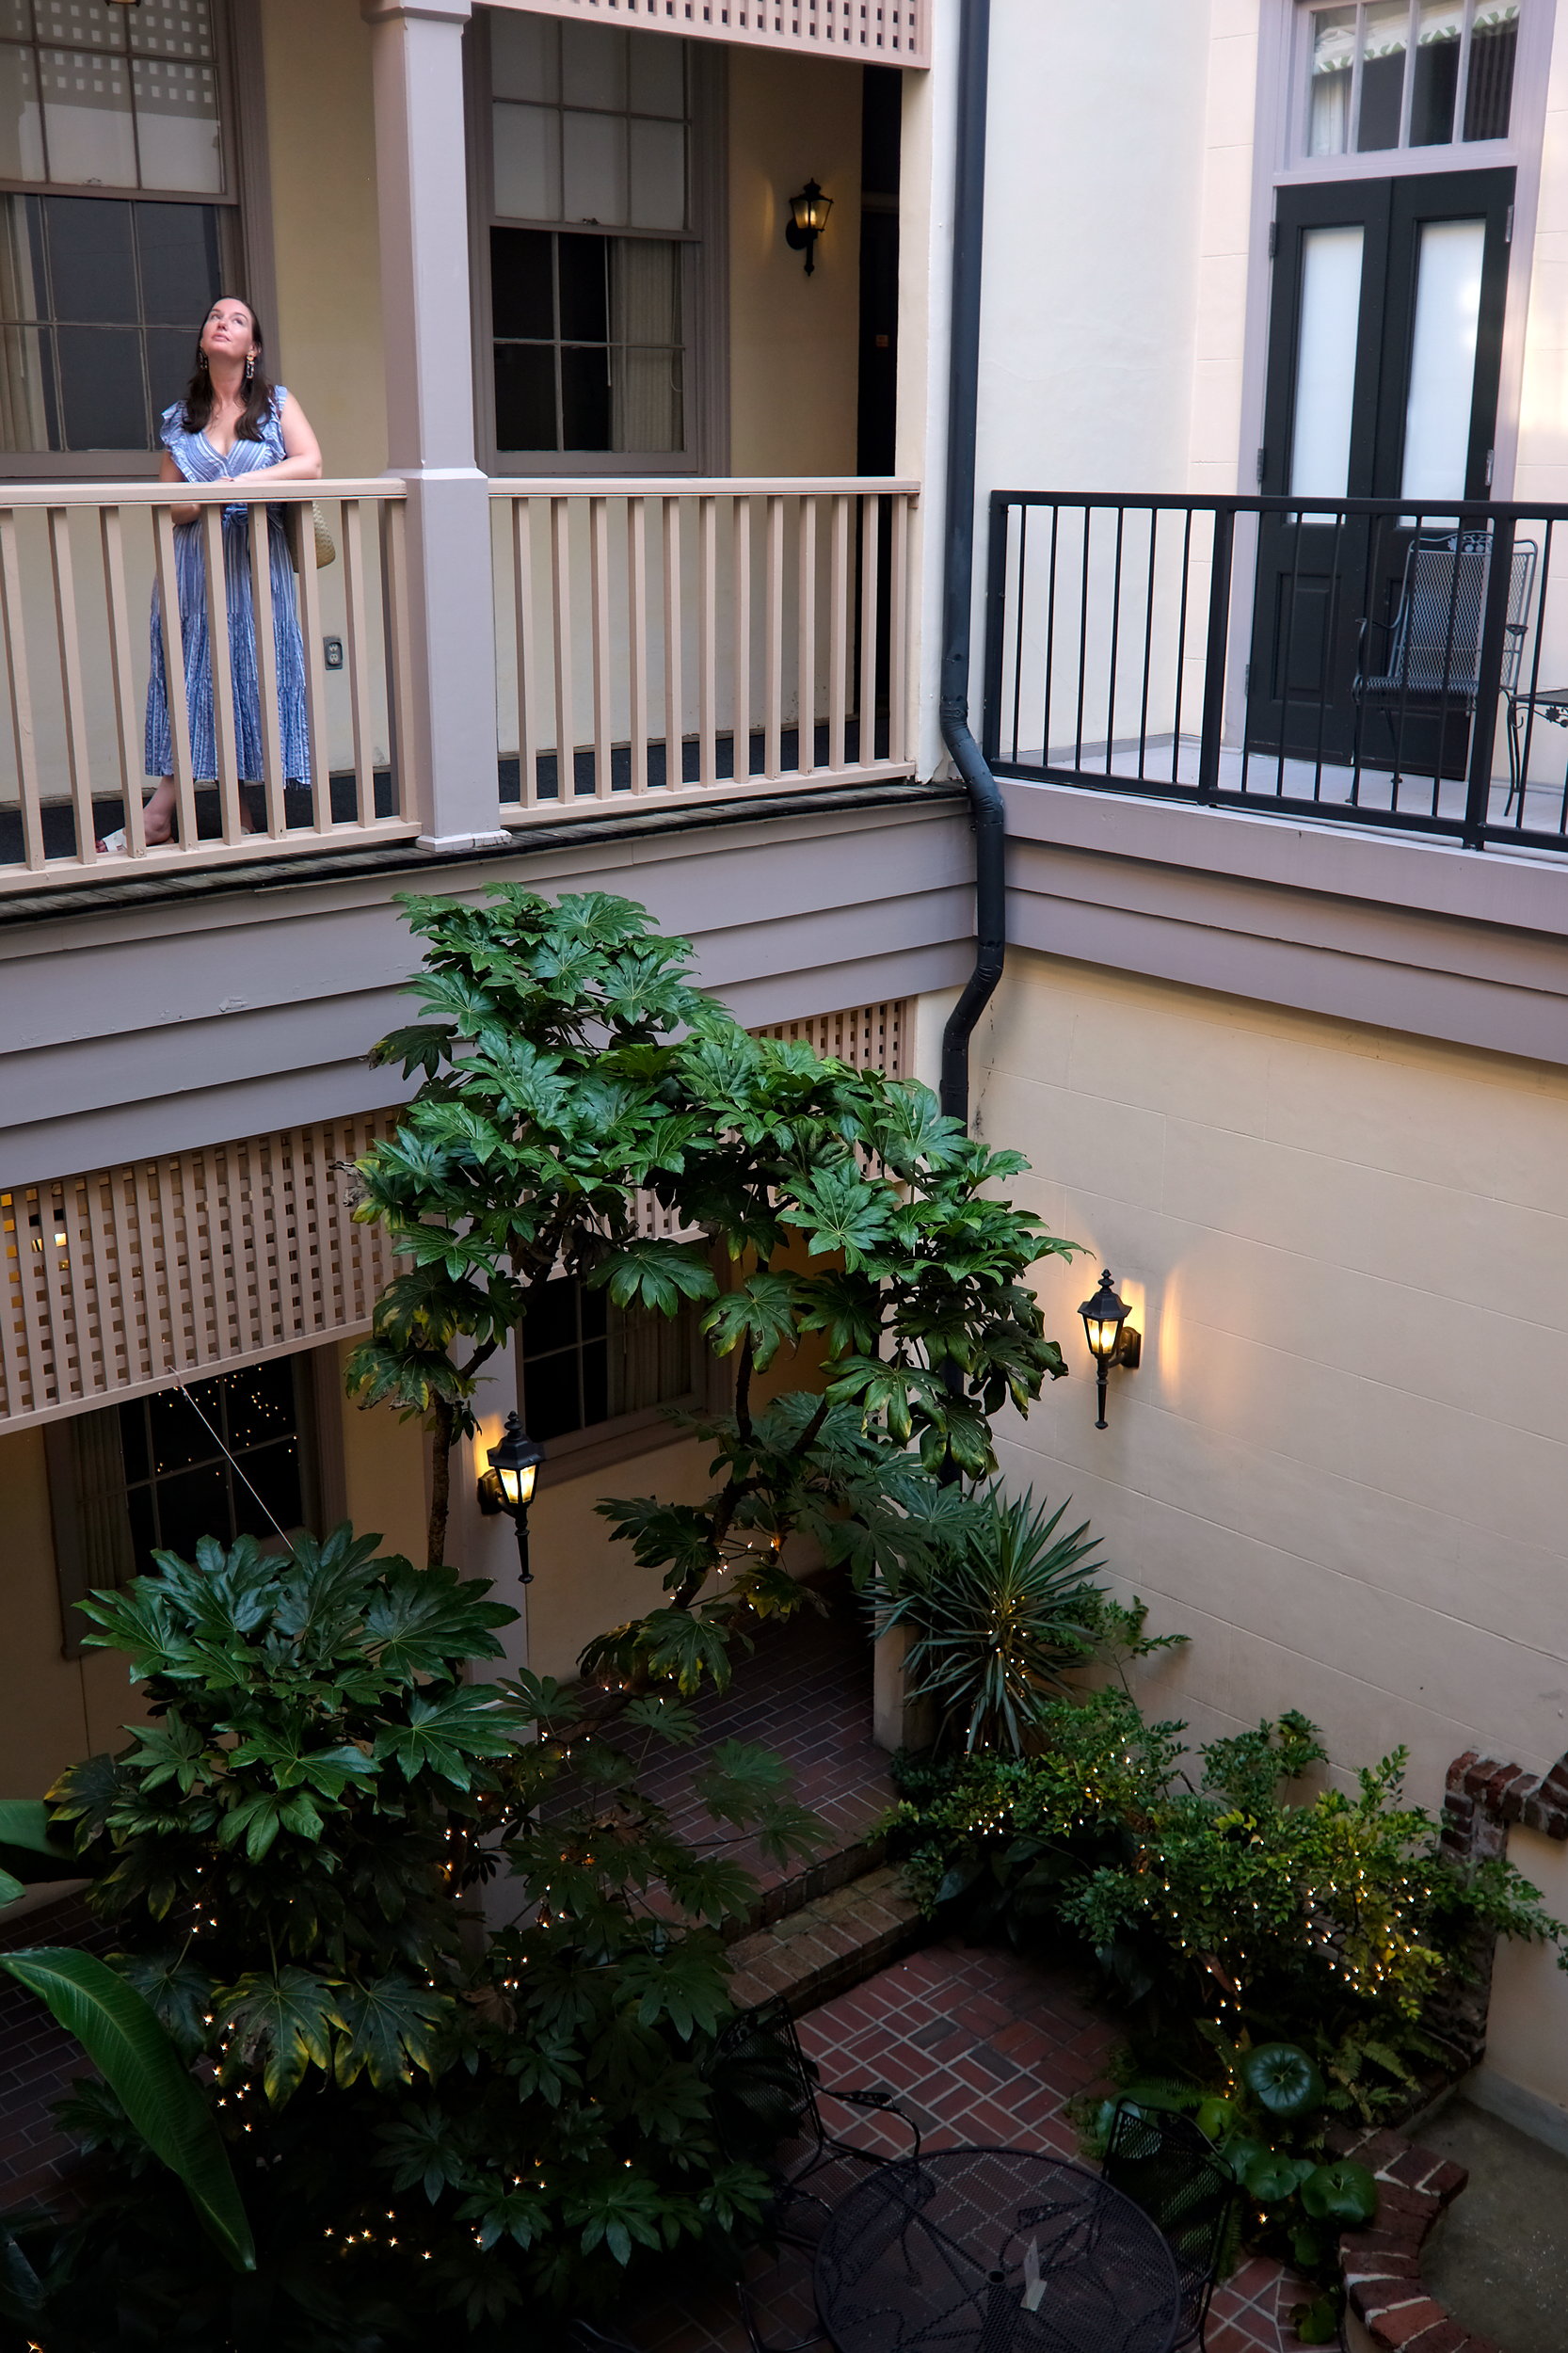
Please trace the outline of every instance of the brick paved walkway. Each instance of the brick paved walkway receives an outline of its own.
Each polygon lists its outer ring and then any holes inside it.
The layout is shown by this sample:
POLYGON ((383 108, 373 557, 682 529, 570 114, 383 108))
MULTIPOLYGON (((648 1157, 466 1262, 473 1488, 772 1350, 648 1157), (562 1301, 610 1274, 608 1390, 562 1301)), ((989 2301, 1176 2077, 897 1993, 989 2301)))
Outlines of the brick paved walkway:
MULTIPOLYGON (((920 2124, 924 2147, 997 2143, 1077 2158, 1077 2136, 1061 2112, 1068 2100, 1101 2082, 1115 2031, 1083 2006, 1068 1977, 1009 1953, 951 1941, 920 1950, 808 2014, 800 2022, 801 2040, 829 2086, 892 2089, 920 2124)), ((1288 2312, 1304 2292, 1273 2262, 1251 2261, 1217 2292, 1207 2332, 1208 2353, 1296 2353, 1288 2312)), ((750 2353, 730 2295, 721 2291, 693 2305, 660 2304, 622 2316, 621 2326, 646 2353, 750 2353)), ((824 2103, 827 2129, 868 2147, 904 2154, 908 2137, 859 2112, 824 2103)))

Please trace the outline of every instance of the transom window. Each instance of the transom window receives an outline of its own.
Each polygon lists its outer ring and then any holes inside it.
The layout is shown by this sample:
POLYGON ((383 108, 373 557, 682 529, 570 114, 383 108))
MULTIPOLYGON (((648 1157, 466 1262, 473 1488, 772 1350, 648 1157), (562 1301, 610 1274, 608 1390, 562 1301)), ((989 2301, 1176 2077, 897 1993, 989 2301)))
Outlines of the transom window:
POLYGON ((1315 158, 1474 143, 1504 138, 1509 132, 1522 0, 1356 0, 1356 4, 1304 8, 1304 153, 1315 158))
POLYGON ((157 416, 184 389, 201 320, 221 289, 235 215, 219 85, 217 0, 143 0, 134 8, 100 0, 0 0, 0 451, 129 452, 151 448, 157 416))
POLYGON ((491 11, 489 15, 490 261, 496 447, 505 453, 618 452, 669 455, 688 448, 685 366, 692 241, 690 183, 691 98, 686 43, 670 36, 491 11))

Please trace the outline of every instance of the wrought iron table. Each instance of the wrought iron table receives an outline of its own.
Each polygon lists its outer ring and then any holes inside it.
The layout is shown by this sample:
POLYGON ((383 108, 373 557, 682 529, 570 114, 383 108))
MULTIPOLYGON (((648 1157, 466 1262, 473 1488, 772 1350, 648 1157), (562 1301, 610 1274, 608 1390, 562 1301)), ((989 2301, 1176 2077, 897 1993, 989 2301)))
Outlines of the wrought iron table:
POLYGON ((821 2237, 814 2278, 821 2321, 840 2353, 1170 2353, 1179 2321, 1177 2277, 1172 2255, 1155 2224, 1133 2202, 1093 2173, 1069 2163, 1021 2150, 963 2148, 878 2168, 836 2206, 821 2237))

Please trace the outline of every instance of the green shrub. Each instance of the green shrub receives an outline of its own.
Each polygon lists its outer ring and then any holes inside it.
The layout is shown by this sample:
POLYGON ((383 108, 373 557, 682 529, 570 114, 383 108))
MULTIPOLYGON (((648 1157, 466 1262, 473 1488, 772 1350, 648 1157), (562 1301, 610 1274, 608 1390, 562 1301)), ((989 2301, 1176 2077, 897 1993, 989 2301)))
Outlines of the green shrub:
POLYGON ((1402 1801, 1403 1752, 1361 1773, 1353 1796, 1332 1787, 1301 1803, 1288 1803, 1281 1789, 1324 1755, 1313 1726, 1295 1713, 1202 1750, 1200 1787, 1187 1782, 1179 1722, 1145 1722, 1126 1692, 1109 1688, 1081 1700, 1044 1703, 1038 1719, 1041 1752, 1025 1759, 982 1754, 909 1785, 892 1820, 914 1889, 930 1911, 949 1909, 979 1933, 1003 1932, 1019 1944, 1068 1945, 1094 1961, 1105 1988, 1126 2009, 1144 2042, 1201 2083, 1213 2069, 1204 2024, 1233 2040, 1298 2042, 1323 2073, 1330 2111, 1369 2119, 1407 2105, 1412 2083, 1438 2054, 1427 2027, 1435 1996, 1459 1981, 1476 1930, 1562 1942, 1568 1930, 1544 1912, 1537 1893, 1506 1860, 1463 1868, 1443 1853, 1433 1819, 1402 1801))
POLYGON ((692 1775, 714 1836, 691 1844, 640 1785, 647 1750, 695 1733, 688 1711, 655 1691, 637 1698, 613 1727, 583 1728, 572 1698, 544 1681, 471 1682, 514 1613, 451 1571, 417 1570, 344 1529, 281 1560, 204 1542, 195 1566, 162 1554, 157 1574, 87 1606, 99 1641, 128 1653, 153 1711, 123 1753, 73 1769, 52 1792, 56 1818, 73 1827, 94 1907, 118 1940, 113 1963, 152 2003, 209 2102, 255 2236, 257 2272, 240 2279, 194 2230, 184 2192, 103 2083, 77 2091, 66 2118, 94 2154, 79 2177, 80 2220, 19 2228, 0 2275, 0 2312, 57 2353, 187 2345, 236 2353, 370 2353, 438 2341, 511 2345, 522 2312, 594 2309, 613 2299, 639 2253, 722 2243, 761 2206, 763 2176, 718 2149, 705 2069, 729 2008, 721 1929, 749 1906, 754 1885, 721 1849, 729 1833, 749 1830, 780 1860, 810 1850, 816 1826, 784 1797, 777 1760, 729 1742, 692 1775), (475 1936, 475 1891, 489 1877, 492 1937, 475 1936))

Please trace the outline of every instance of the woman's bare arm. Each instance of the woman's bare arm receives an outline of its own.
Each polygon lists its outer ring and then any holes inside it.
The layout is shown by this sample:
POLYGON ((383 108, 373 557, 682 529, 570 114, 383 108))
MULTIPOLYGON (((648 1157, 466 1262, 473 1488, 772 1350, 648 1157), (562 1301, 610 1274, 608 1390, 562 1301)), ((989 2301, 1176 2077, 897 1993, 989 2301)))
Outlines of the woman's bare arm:
MULTIPOLYGON (((159 479, 162 484, 178 485, 186 479, 180 472, 170 453, 166 449, 162 456, 159 479)), ((200 511, 195 504, 174 505, 170 510, 172 520, 177 524, 184 524, 196 520, 200 511)))
POLYGON ((284 401, 280 420, 286 454, 283 460, 246 474, 242 478, 248 492, 252 485, 320 479, 323 471, 321 452, 316 437, 297 401, 290 394, 284 401))

